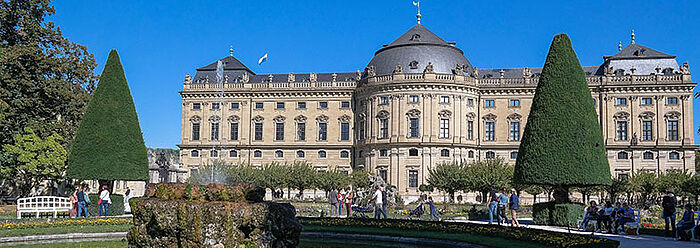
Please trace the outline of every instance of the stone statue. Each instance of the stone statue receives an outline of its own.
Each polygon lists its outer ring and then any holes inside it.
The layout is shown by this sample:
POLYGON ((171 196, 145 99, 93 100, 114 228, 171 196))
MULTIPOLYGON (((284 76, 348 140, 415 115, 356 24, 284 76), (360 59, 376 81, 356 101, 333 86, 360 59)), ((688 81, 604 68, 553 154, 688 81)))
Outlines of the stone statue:
POLYGON ((166 183, 170 182, 169 179, 169 172, 170 164, 168 160, 166 158, 164 153, 160 152, 157 159, 155 163, 158 165, 159 181, 161 183, 166 183))
POLYGON ((434 69, 432 63, 430 62, 429 61, 424 70, 424 73, 434 73, 434 69))
POLYGON ((356 72, 356 79, 359 80, 361 79, 361 75, 362 75, 361 71, 358 69, 356 72))
POLYGON ((230 76, 226 75, 224 77, 224 82, 227 83, 228 83, 229 79, 229 77, 230 76))
POLYGON ((309 81, 312 82, 316 82, 317 80, 317 74, 315 73, 310 73, 309 76, 309 81))
POLYGON ((247 83, 249 82, 250 78, 247 72, 244 72, 242 76, 242 81, 243 83, 247 83))
POLYGON ((185 84, 191 84, 192 82, 192 76, 191 78, 190 74, 186 74, 185 79, 185 84))
POLYGON ((635 134, 634 132, 630 142, 630 145, 635 146, 636 146, 638 142, 637 134, 635 131, 635 134))
POLYGON ((334 83, 337 79, 337 73, 333 73, 332 76, 332 80, 334 83))
POLYGON ((402 66, 399 64, 398 63, 395 67, 394 72, 395 74, 402 73, 402 66))
POLYGON ((275 77, 271 74, 269 74, 268 77, 269 82, 273 82, 273 77, 275 77))
POLYGON ((294 82, 295 80, 295 74, 293 73, 289 73, 288 76, 288 82, 294 82))
POLYGON ((607 76, 612 76, 614 72, 613 69, 613 67, 609 65, 608 65, 604 67, 604 75, 607 76))
POLYGON ((372 77, 376 76, 375 66, 374 68, 374 66, 370 66, 366 68, 367 73, 368 77, 372 77))
POLYGON ((680 70, 682 74, 690 74, 689 69, 689 65, 687 61, 686 62, 685 61, 681 67, 680 65, 680 70))
POLYGON ((474 67, 473 77, 475 78, 479 78, 479 74, 478 69, 477 67, 474 67))
POLYGON ((454 75, 460 75, 462 73, 463 67, 462 65, 458 64, 456 64, 452 71, 454 75))
POLYGON ((502 69, 499 71, 500 77, 500 78, 504 78, 505 71, 502 69))
POLYGON ((524 68, 523 69, 523 77, 528 78, 532 76, 532 73, 530 68, 526 67, 524 68))

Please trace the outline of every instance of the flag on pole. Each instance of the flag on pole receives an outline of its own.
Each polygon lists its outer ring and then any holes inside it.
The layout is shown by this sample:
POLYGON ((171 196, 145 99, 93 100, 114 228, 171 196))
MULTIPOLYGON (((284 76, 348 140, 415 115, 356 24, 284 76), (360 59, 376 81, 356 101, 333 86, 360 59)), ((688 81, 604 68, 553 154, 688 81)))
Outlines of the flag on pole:
POLYGON ((266 61, 268 56, 268 53, 264 53, 266 54, 260 58, 258 62, 259 65, 266 61))
POLYGON ((419 9, 420 7, 420 1, 416 2, 414 0, 413 5, 418 7, 419 9))
POLYGON ((223 73, 224 69, 223 68, 223 64, 221 60, 220 60, 218 61, 217 62, 216 75, 217 83, 222 83, 223 81, 223 73))

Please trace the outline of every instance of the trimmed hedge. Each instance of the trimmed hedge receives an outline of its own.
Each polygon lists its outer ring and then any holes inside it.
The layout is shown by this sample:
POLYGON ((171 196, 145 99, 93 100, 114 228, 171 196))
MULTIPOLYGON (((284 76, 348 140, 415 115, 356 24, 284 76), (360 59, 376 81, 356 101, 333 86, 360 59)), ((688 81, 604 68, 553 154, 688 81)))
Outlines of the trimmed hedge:
POLYGON ((587 235, 574 234, 557 232, 526 228, 517 228, 505 226, 452 222, 435 222, 411 220, 394 219, 380 220, 364 218, 318 218, 298 217, 299 222, 305 229, 311 227, 358 227, 353 232, 373 234, 369 231, 362 232, 363 229, 378 228, 382 230, 409 230, 429 232, 450 233, 455 233, 486 237, 491 237, 540 244, 550 247, 569 248, 616 248, 620 245, 619 241, 587 235))
POLYGON ((583 71, 567 34, 558 34, 553 39, 536 90, 518 153, 513 180, 516 184, 527 185, 580 186, 591 185, 608 185, 612 182, 602 134, 597 118, 594 102, 583 71))
POLYGON ((577 220, 582 218, 582 215, 585 208, 583 204, 576 203, 562 204, 556 204, 553 202, 547 202, 543 203, 538 203, 533 206, 533 221, 537 224, 543 225, 566 226, 574 226, 577 224, 577 220))
MULTIPOLYGON (((112 204, 107 206, 107 216, 112 216, 123 215, 124 213, 123 195, 111 194, 110 199, 112 200, 112 204)), ((99 212, 98 205, 97 203, 99 199, 99 194, 91 194, 89 196, 91 203, 88 207, 88 213, 90 217, 98 216, 99 212)))
POLYGON ((74 140, 67 163, 67 177, 75 179, 128 180, 148 180, 148 162, 146 149, 133 100, 117 51, 113 49, 110 53, 93 96, 88 105, 74 140))

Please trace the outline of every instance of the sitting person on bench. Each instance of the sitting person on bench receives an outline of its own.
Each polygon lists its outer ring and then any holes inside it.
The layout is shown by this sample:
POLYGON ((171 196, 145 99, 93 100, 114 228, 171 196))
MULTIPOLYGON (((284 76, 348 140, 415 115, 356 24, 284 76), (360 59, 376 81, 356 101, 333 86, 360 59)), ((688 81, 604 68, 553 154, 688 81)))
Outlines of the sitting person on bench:
POLYGON ((678 222, 677 227, 678 233, 681 241, 690 241, 692 235, 689 233, 691 232, 693 227, 694 227, 694 213, 691 204, 686 204, 684 209, 685 209, 682 219, 678 222))
POLYGON ((606 201, 604 207, 600 209, 599 213, 598 222, 598 229, 601 230, 605 229, 608 233, 612 233, 612 223, 614 216, 615 209, 610 201, 606 201))
POLYGON ((622 229, 627 222, 635 222, 634 213, 634 209, 630 208, 628 203, 626 202, 622 204, 622 208, 618 213, 616 225, 615 229, 615 233, 619 233, 619 230, 622 229))
POLYGON ((598 220, 598 207, 596 201, 590 201, 590 206, 586 208, 585 213, 584 219, 582 223, 582 229, 585 231, 587 229, 587 225, 590 220, 598 220))

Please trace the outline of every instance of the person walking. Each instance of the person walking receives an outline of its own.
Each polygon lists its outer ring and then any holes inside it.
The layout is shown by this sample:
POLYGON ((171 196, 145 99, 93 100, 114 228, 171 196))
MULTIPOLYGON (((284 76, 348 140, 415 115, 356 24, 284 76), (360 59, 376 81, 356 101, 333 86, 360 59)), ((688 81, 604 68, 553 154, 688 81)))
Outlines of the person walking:
POLYGON ((108 190, 106 185, 105 185, 100 193, 99 200, 98 199, 99 215, 100 217, 108 215, 107 214, 107 209, 109 204, 111 204, 110 192, 108 190))
POLYGON ((89 200, 87 195, 84 191, 85 188, 82 186, 80 186, 76 195, 77 197, 78 211, 78 213, 77 217, 88 217, 87 205, 89 200))
POLYGON ((130 199, 130 190, 128 187, 127 189, 124 196, 123 200, 124 210, 124 214, 131 214, 131 209, 129 201, 130 199))
POLYGON ((507 189, 503 188, 498 196, 497 206, 498 218, 498 224, 500 225, 505 223, 507 219, 506 212, 506 207, 508 204, 508 197, 506 194, 506 190, 507 189))
POLYGON ((342 189, 337 193, 338 197, 338 215, 336 216, 340 217, 342 214, 343 205, 345 192, 344 193, 344 189, 342 189))
POLYGON ((346 217, 351 217, 352 210, 351 208, 353 201, 354 194, 351 187, 348 187, 346 191, 344 202, 346 210, 346 217))
POLYGON ((430 219, 432 222, 434 216, 436 220, 439 221, 441 220, 439 216, 436 213, 436 207, 433 200, 432 196, 428 196, 428 203, 430 211, 430 219))
POLYGON ((497 198, 498 196, 494 186, 491 186, 491 190, 488 195, 487 201, 486 201, 489 213, 489 224, 493 224, 494 214, 496 214, 497 206, 497 198))
POLYGON ((374 193, 371 200, 375 201, 374 216, 375 219, 379 219, 381 218, 381 214, 383 201, 382 202, 383 197, 382 196, 382 192, 381 187, 378 187, 374 193))
POLYGON ((517 214, 517 210, 519 210, 519 198, 517 194, 517 192, 513 187, 511 190, 511 194, 509 198, 509 208, 511 212, 511 228, 514 224, 516 226, 514 227, 519 227, 519 222, 516 215, 517 214))
POLYGON ((673 189, 670 188, 666 190, 667 194, 663 197, 662 202, 662 206, 663 210, 662 215, 665 221, 665 233, 667 237, 671 237, 676 238, 676 214, 677 200, 673 189))
POLYGON ((338 209, 338 195, 336 190, 335 189, 331 189, 328 194, 327 198, 330 205, 330 217, 332 217, 337 213, 338 209))
POLYGON ((71 203, 71 210, 70 217, 73 218, 77 217, 78 211, 78 203, 77 195, 79 188, 75 188, 77 189, 70 195, 69 199, 71 203))

